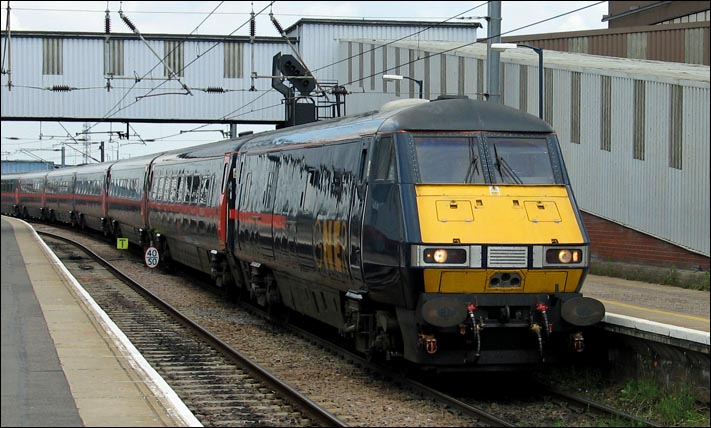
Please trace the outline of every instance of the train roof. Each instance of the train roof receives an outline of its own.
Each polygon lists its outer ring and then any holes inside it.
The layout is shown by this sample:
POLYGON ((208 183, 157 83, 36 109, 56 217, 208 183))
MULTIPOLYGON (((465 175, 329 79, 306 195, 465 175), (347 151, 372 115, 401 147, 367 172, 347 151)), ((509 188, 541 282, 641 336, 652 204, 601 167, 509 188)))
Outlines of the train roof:
MULTIPOLYGON (((179 158, 192 159, 214 157, 237 151, 262 151, 281 146, 343 140, 363 135, 404 131, 474 131, 548 133, 554 132, 550 125, 537 117, 508 106, 488 101, 473 100, 465 97, 439 99, 430 101, 417 99, 398 100, 385 104, 381 109, 364 113, 239 137, 190 147, 155 153, 96 165, 98 169, 110 166, 115 170, 142 166, 154 160, 158 161, 179 158)), ((25 174, 17 174, 25 177, 46 175, 48 171, 25 174)), ((77 167, 85 173, 89 166, 77 167)))
POLYGON ((178 159, 194 160, 201 159, 220 157, 227 153, 231 153, 239 150, 240 146, 250 137, 246 137, 228 139, 206 144, 173 150, 166 152, 160 154, 155 162, 160 162, 178 159))
POLYGON ((307 124, 256 134, 241 144, 241 151, 263 151, 278 146, 342 140, 362 135, 403 131, 474 131, 548 133, 555 132, 549 124, 535 116, 501 104, 462 97, 431 100, 401 100, 386 104, 380 110, 319 122, 307 124))

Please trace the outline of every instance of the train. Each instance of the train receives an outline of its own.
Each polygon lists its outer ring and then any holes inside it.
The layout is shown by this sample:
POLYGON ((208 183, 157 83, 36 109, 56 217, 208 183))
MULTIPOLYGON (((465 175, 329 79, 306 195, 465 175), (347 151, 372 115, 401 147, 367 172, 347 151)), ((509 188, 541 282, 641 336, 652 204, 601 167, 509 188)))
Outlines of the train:
POLYGON ((532 115, 498 103, 451 96, 433 100, 411 99, 391 101, 375 111, 246 135, 207 144, 116 161, 35 173, 2 176, 2 213, 64 224, 99 232, 157 252, 162 263, 179 263, 208 274, 227 295, 240 295, 275 313, 297 313, 333 328, 350 347, 367 356, 430 370, 482 370, 545 364, 585 351, 585 333, 605 316, 604 304, 581 293, 590 262, 590 243, 571 186, 556 132, 548 123, 532 115))

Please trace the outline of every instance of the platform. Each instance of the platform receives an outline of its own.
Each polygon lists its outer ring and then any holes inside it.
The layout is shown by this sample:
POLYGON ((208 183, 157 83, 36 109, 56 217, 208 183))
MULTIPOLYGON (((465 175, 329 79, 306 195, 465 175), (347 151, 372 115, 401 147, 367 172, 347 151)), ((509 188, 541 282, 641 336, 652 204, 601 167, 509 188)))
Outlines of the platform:
POLYGON ((116 326, 83 289, 27 223, 3 215, 1 224, 2 242, 2 426, 202 426, 175 393, 151 367, 116 326))

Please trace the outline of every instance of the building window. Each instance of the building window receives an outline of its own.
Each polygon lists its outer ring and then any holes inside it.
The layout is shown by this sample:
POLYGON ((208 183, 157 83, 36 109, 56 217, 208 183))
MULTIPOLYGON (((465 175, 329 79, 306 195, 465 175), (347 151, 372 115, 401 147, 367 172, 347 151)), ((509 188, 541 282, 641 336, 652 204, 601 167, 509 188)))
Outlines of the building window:
POLYGON ((124 76, 124 45, 123 40, 109 40, 104 45, 104 74, 111 76, 124 76))
POLYGON ((465 65, 465 60, 463 56, 458 56, 458 74, 459 78, 458 85, 458 95, 464 95, 465 93, 466 70, 465 65))
POLYGON ((544 119, 553 127, 554 109, 554 95, 553 91, 554 87, 553 78, 553 71, 549 69, 544 69, 544 81, 545 79, 544 88, 545 95, 544 104, 544 119))
POLYGON ((670 138, 669 167, 682 170, 682 150, 683 128, 683 88, 679 85, 671 85, 671 96, 670 117, 671 115, 670 138))
POLYGON ((243 43, 227 42, 224 45, 224 78, 243 78, 243 43))
POLYGON ((364 83, 363 83, 365 71, 364 70, 364 52, 363 43, 358 43, 358 78, 359 86, 364 89, 364 83))
POLYGON ((370 87, 371 91, 375 91, 376 81, 375 77, 376 75, 376 50, 375 45, 370 45, 370 87))
POLYGON ((601 142, 600 149, 610 152, 611 150, 611 105, 611 76, 602 76, 601 79, 601 142))
POLYGON ((184 60, 184 45, 179 41, 164 41, 164 76, 170 78, 183 76, 184 60))
POLYGON ((43 39, 43 75, 63 75, 63 39, 43 39))
MULTIPOLYGON (((383 74, 387 74, 388 70, 388 50, 387 46, 381 46, 382 54, 382 66, 383 74)), ((382 89, 382 93, 387 93, 387 82, 383 79, 381 79, 382 89)))
POLYGON ((347 43, 348 49, 348 82, 353 82, 353 45, 352 41, 347 43))
POLYGON ((477 90, 477 99, 482 100, 486 100, 486 95, 484 92, 484 60, 476 59, 477 86, 476 84, 477 90))
MULTIPOLYGON (((401 74, 401 48, 395 48, 395 66, 396 64, 395 74, 401 74)), ((395 84, 395 95, 398 97, 402 96, 401 95, 401 90, 400 81, 396 81, 395 84)))
POLYGON ((528 67, 524 65, 520 65, 519 68, 519 109, 522 111, 527 112, 528 94, 528 67))
POLYGON ((581 90, 580 86, 581 80, 581 76, 580 72, 572 72, 571 75, 571 142, 574 143, 580 144, 580 102, 581 90))
POLYGON ((447 85, 447 61, 448 55, 440 55, 440 94, 448 94, 447 85))
MULTIPOLYGON (((415 51, 410 49, 409 50, 408 76, 415 76, 415 51)), ((411 80, 408 80, 409 92, 409 98, 415 98, 415 82, 411 80)))
POLYGON ((634 159, 641 160, 645 160, 645 109, 646 103, 645 82, 641 80, 635 80, 634 85, 634 121, 633 128, 634 132, 633 141, 633 155, 634 159))

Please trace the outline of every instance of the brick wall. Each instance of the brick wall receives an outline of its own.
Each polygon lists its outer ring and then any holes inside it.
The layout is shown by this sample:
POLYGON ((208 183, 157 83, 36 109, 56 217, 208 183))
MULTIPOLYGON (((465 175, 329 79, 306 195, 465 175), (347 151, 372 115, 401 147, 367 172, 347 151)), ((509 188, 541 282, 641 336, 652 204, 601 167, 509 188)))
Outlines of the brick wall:
POLYGON ((687 250, 680 247, 601 218, 587 213, 582 213, 582 218, 587 230, 590 240, 591 251, 593 260, 643 264, 668 268, 699 270, 710 270, 710 258, 687 250))

